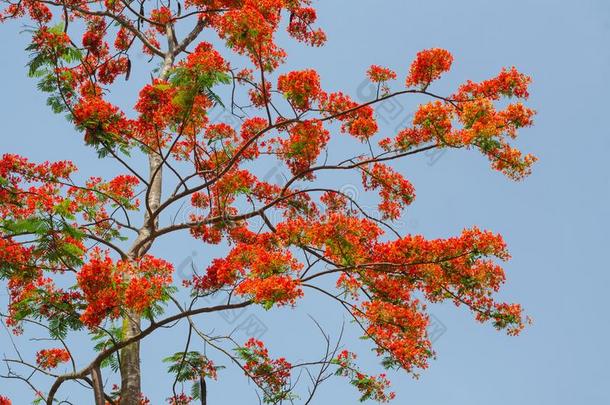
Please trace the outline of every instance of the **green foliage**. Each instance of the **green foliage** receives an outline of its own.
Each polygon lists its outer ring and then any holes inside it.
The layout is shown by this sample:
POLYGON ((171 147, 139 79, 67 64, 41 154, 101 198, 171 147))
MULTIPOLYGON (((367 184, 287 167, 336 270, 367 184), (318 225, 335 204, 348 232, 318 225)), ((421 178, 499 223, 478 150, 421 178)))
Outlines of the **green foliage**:
POLYGON ((196 351, 190 351, 188 352, 178 352, 163 359, 163 363, 169 363, 168 372, 176 375, 176 381, 181 383, 193 381, 191 389, 191 396, 195 399, 199 399, 201 395, 200 379, 208 377, 215 378, 216 372, 225 367, 221 366, 215 366, 208 360, 206 356, 196 351))
POLYGON ((180 89, 172 101, 186 111, 190 110, 196 95, 203 94, 207 96, 214 104, 224 106, 219 96, 211 90, 216 84, 227 84, 231 83, 231 78, 227 73, 214 71, 212 72, 197 72, 183 67, 179 67, 173 70, 169 78, 169 82, 174 86, 180 89))
POLYGON ((152 303, 150 307, 146 308, 143 315, 149 319, 153 319, 161 315, 165 312, 166 304, 170 301, 171 295, 177 292, 178 288, 174 286, 168 286, 162 290, 160 299, 152 303))
MULTIPOLYGON (((34 41, 25 49, 31 52, 31 57, 28 65, 28 76, 40 79, 38 83, 38 89, 45 93, 49 93, 47 103, 55 113, 67 112, 68 110, 66 103, 72 96, 74 91, 72 87, 73 80, 72 73, 68 70, 61 69, 82 60, 82 51, 68 43, 59 42, 53 46, 46 46, 42 49, 39 44, 34 41)), ((63 35, 64 25, 60 24, 48 29, 48 34, 58 36, 63 35)))
MULTIPOLYGON (((123 339, 123 328, 114 325, 111 325, 107 330, 98 329, 91 333, 93 342, 95 343, 94 347, 95 351, 100 352, 105 350, 111 347, 123 339)), ((117 372, 119 368, 119 354, 117 352, 103 360, 100 366, 103 368, 110 367, 113 372, 117 372)))

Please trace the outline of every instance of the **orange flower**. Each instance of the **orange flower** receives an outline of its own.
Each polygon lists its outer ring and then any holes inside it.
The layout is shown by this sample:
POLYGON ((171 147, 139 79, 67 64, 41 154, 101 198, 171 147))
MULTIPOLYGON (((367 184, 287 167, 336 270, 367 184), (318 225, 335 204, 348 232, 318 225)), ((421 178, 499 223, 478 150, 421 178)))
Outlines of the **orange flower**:
POLYGON ((418 52, 415 60, 412 64, 406 82, 407 87, 412 87, 410 86, 425 88, 433 81, 439 78, 441 74, 449 70, 453 61, 453 56, 446 50, 438 48, 433 48, 418 52))

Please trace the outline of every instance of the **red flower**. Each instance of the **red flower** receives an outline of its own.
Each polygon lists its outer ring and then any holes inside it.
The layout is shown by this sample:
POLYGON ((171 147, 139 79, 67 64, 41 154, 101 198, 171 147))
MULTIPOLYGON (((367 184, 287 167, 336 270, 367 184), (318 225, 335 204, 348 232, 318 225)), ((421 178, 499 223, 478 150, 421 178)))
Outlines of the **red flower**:
POLYGON ((401 210, 412 202, 415 197, 415 192, 412 184, 401 175, 387 166, 380 163, 375 163, 370 170, 363 171, 363 183, 366 190, 373 190, 380 189, 379 194, 382 200, 379 206, 379 209, 384 219, 397 219, 400 215, 401 210))
POLYGON ((228 64, 218 51, 217 52, 209 42, 200 42, 196 47, 193 52, 189 54, 182 66, 188 69, 200 72, 226 72, 230 68, 228 64))
POLYGON ((183 393, 178 394, 178 395, 171 397, 167 399, 168 404, 173 405, 189 405, 192 403, 193 399, 192 397, 187 395, 183 393))
POLYGON ((376 83, 389 81, 390 80, 396 79, 397 76, 395 72, 388 68, 386 68, 376 65, 372 65, 367 72, 367 75, 371 81, 376 83))
POLYGON ((291 14, 291 18, 287 29, 290 35, 300 41, 305 42, 313 46, 322 46, 326 40, 326 34, 320 29, 314 29, 310 26, 315 23, 317 16, 315 9, 311 7, 295 7, 290 10, 291 14))
MULTIPOLYGON (((292 126, 289 131, 290 134, 289 139, 281 141, 281 152, 293 174, 299 174, 306 171, 310 166, 314 164, 320 153, 325 147, 330 138, 330 132, 326 130, 321 122, 317 120, 308 120, 292 126)), ((313 179, 313 173, 306 173, 303 178, 313 179)))
POLYGON ((279 76, 278 81, 278 89, 280 90, 295 109, 302 112, 311 109, 313 103, 319 100, 323 93, 320 86, 320 79, 318 73, 314 70, 295 71, 279 76))
POLYGON ((43 369, 51 369, 57 367, 60 363, 64 363, 70 361, 70 355, 68 351, 64 349, 55 348, 53 349, 44 349, 40 351, 36 354, 36 363, 43 369))
POLYGON ((97 144, 101 142, 105 142, 112 145, 117 142, 126 143, 130 130, 129 122, 119 108, 104 100, 99 96, 88 96, 81 99, 78 104, 74 106, 73 112, 74 120, 78 127, 85 132, 85 142, 89 144, 97 144))
POLYGON ((166 261, 147 255, 137 261, 119 261, 115 263, 109 258, 107 253, 95 249, 91 255, 90 261, 83 265, 76 278, 83 292, 88 305, 81 318, 84 324, 90 327, 98 326, 105 317, 117 318, 122 310, 128 308, 140 313, 162 298, 163 290, 172 283, 173 266, 166 261))
POLYGON ((152 10, 150 16, 150 20, 158 24, 154 26, 157 31, 162 34, 166 33, 165 25, 171 22, 172 16, 171 10, 167 7, 164 6, 157 9, 152 10))
POLYGON ((322 104, 326 115, 343 122, 341 130, 350 134, 363 141, 366 140, 378 131, 377 123, 374 117, 374 111, 372 107, 368 105, 363 106, 351 100, 351 98, 340 92, 336 93, 332 93, 327 96, 323 96, 322 104))
POLYGON ((263 387, 266 402, 275 403, 279 402, 287 398, 290 391, 289 386, 289 381, 291 374, 292 365, 283 358, 271 359, 268 352, 263 342, 251 337, 237 353, 246 360, 243 368, 246 374, 256 382, 259 386, 263 387))
POLYGON ((438 48, 434 48, 426 50, 420 51, 417 55, 415 60, 411 66, 406 82, 407 88, 412 86, 426 88, 431 82, 439 78, 441 74, 449 70, 453 61, 453 56, 446 50, 438 48))
POLYGON ((509 69, 503 68, 499 75, 494 78, 479 83, 475 83, 467 80, 466 84, 462 85, 454 97, 459 100, 468 99, 474 97, 485 97, 496 100, 502 96, 511 97, 513 96, 526 99, 529 95, 528 91, 528 87, 531 83, 531 78, 523 73, 518 72, 514 66, 509 69))

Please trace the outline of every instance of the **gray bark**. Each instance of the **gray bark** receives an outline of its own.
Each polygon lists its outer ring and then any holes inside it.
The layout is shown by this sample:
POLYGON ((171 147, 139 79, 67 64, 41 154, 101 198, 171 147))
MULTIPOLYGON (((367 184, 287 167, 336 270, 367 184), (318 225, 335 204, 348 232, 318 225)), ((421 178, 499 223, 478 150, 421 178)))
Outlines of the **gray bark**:
MULTIPOLYGON (((153 239, 140 246, 140 242, 149 237, 158 226, 158 215, 154 221, 150 221, 150 214, 155 212, 159 208, 162 194, 163 158, 157 153, 152 150, 149 154, 149 186, 148 197, 146 202, 148 206, 144 218, 144 223, 128 254, 132 260, 142 257, 152 247, 153 239)), ((121 397, 119 405, 139 405, 140 401, 141 391, 140 346, 139 341, 122 348, 120 356, 121 360, 121 397)), ((175 58, 175 37, 172 24, 166 26, 168 41, 168 50, 165 55, 159 77, 164 80, 168 77, 175 58)), ((123 339, 127 340, 138 334, 141 330, 141 319, 139 314, 129 310, 123 320, 123 339)))
MULTIPOLYGON (((121 350, 121 365, 120 369, 121 375, 121 394, 120 405, 136 405, 140 404, 141 386, 140 353, 140 344, 139 341, 127 346, 121 350)), ((150 177, 149 182, 150 190, 148 200, 148 204, 152 213, 158 208, 160 204, 162 184, 162 160, 160 156, 152 153, 149 157, 149 169, 150 177)), ((123 320, 123 339, 129 339, 141 332, 141 323, 140 314, 129 310, 123 320)), ((144 220, 144 224, 137 237, 134 246, 153 232, 157 225, 157 219, 153 223, 149 223, 150 216, 147 210, 144 220)), ((140 248, 136 251, 130 251, 129 255, 133 259, 139 258, 149 250, 152 244, 152 240, 140 248)))

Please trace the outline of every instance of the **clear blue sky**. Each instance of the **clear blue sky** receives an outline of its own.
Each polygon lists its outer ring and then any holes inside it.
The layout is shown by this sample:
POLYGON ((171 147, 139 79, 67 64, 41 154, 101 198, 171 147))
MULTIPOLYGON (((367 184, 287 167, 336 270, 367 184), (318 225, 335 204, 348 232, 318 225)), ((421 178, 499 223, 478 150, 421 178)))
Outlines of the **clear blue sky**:
MULTIPOLYGON (((515 0, 511 1, 475 0, 332 0, 318 3, 321 22, 330 39, 325 48, 315 50, 289 45, 290 68, 313 67, 319 69, 326 87, 366 95, 367 88, 360 86, 367 66, 373 63, 389 66, 404 74, 418 49, 443 46, 455 55, 454 68, 436 88, 447 92, 464 79, 480 80, 496 74, 502 66, 514 65, 534 78, 530 103, 538 111, 535 128, 523 131, 518 146, 540 157, 532 176, 521 183, 513 183, 489 169, 487 162, 476 154, 462 151, 418 158, 398 164, 416 186, 417 199, 405 218, 402 231, 422 233, 431 238, 457 234, 463 227, 476 225, 504 234, 514 259, 507 264, 508 282, 501 295, 508 300, 522 303, 536 323, 514 339, 473 321, 471 315, 449 304, 432 307, 432 312, 445 331, 434 343, 438 356, 417 382, 403 374, 391 375, 398 398, 396 404, 438 405, 517 404, 537 405, 610 404, 608 292, 610 288, 610 266, 607 260, 610 242, 609 100, 610 84, 610 3, 606 0, 515 0)), ((18 152, 37 160, 73 158, 87 175, 107 175, 103 162, 97 162, 79 146, 80 138, 61 117, 52 115, 32 82, 25 74, 27 34, 19 34, 18 24, 0 25, 0 59, 3 75, 3 93, 0 99, 0 152, 18 152)), ((228 321, 218 316, 199 319, 207 327, 227 328, 228 323, 243 326, 242 334, 254 331, 292 359, 319 352, 321 343, 306 315, 315 316, 334 333, 342 318, 340 311, 333 312, 320 296, 305 301, 304 309, 263 313, 253 310, 228 321), (259 328, 247 328, 249 322, 260 322, 259 328)), ((145 341, 144 391, 156 405, 168 396, 171 383, 157 358, 179 350, 184 341, 178 330, 145 341)), ((226 379, 210 385, 210 405, 256 404, 252 389, 238 373, 226 372, 226 379)), ((179 237, 159 244, 155 252, 170 256, 178 265, 195 250, 195 261, 203 264, 220 252, 206 249, 179 237)), ((356 394, 346 382, 337 379, 323 386, 315 404, 356 404, 356 394)), ((389 133, 409 114, 416 100, 403 99, 379 112, 386 121, 382 128, 389 133)), ((31 397, 24 386, 0 379, 0 392, 12 396, 16 405, 26 404, 31 397)), ((0 351, 10 353, 10 343, 5 332, 0 330, 0 351)), ((72 396, 78 405, 91 403, 76 390, 72 396)), ((364 361, 375 368, 375 357, 364 356, 364 361)), ((343 185, 357 194, 361 191, 349 182, 343 185)), ((356 339, 356 334, 348 331, 348 339, 356 339)))

